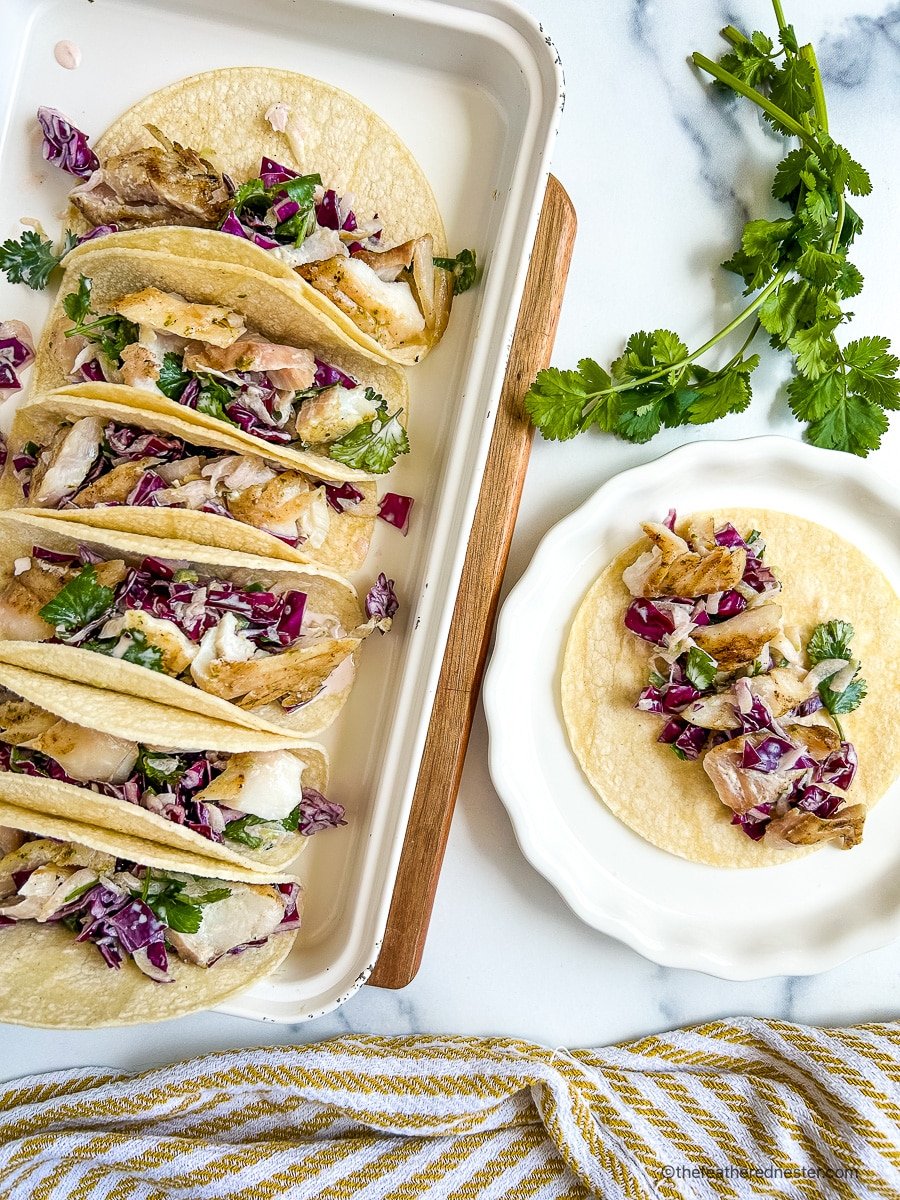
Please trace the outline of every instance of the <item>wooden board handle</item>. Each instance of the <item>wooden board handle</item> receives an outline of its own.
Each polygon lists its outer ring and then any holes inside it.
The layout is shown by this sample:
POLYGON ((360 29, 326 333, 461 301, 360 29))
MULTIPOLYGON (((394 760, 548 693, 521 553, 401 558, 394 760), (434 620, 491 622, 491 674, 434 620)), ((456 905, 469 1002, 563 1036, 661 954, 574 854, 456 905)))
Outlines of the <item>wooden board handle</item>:
POLYGON ((534 432, 523 413, 522 398, 539 370, 549 365, 576 232, 576 214, 566 191, 554 176, 549 177, 501 396, 429 726, 394 893, 380 956, 367 983, 395 989, 410 983, 419 968, 460 779, 534 432))

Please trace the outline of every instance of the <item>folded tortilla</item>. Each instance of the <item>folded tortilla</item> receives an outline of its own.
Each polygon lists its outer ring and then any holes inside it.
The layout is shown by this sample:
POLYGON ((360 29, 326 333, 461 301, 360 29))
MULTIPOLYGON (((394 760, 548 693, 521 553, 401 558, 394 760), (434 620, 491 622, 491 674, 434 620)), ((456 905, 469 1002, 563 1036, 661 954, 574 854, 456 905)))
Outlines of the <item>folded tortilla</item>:
MULTIPOLYGON (((168 434, 215 455, 223 452, 251 457, 279 469, 293 469, 276 446, 261 452, 249 448, 246 441, 224 430, 202 429, 181 414, 171 415, 92 398, 79 392, 62 392, 32 400, 21 407, 15 417, 9 443, 9 453, 0 486, 0 509, 13 507, 96 528, 184 541, 296 563, 325 565, 349 574, 365 561, 377 512, 374 484, 365 481, 354 485, 363 495, 362 501, 348 511, 329 511, 329 528, 322 544, 313 550, 302 543, 295 547, 263 529, 231 517, 188 508, 117 505, 57 509, 28 506, 15 466, 17 456, 30 442, 39 447, 48 446, 59 430, 86 416, 143 431, 168 434)), ((331 473, 329 477, 337 481, 344 476, 331 473)), ((317 479, 326 472, 316 467, 317 479)))
MULTIPOLYGON (((92 397, 178 419, 203 431, 222 433, 250 450, 330 482, 367 481, 373 476, 346 466, 324 454, 278 445, 166 397, 154 387, 128 387, 122 384, 72 383, 67 372, 73 356, 64 333, 73 326, 63 309, 64 297, 77 290, 82 275, 91 280, 91 310, 99 315, 111 312, 119 299, 148 288, 175 294, 186 300, 224 307, 242 316, 247 329, 276 344, 308 350, 382 396, 390 413, 399 412, 404 423, 409 411, 409 391, 403 373, 351 343, 315 308, 298 302, 294 286, 251 266, 205 260, 203 247, 194 247, 194 259, 151 250, 111 247, 108 239, 85 244, 68 258, 55 303, 38 345, 32 375, 31 395, 38 397, 59 388, 75 396, 92 397)), ((217 234, 225 240, 240 240, 217 234)))
MULTIPOLYGON (((154 125, 169 139, 203 154, 237 183, 256 177, 263 155, 305 173, 320 173, 324 186, 352 196, 356 212, 377 216, 384 224, 383 244, 391 247, 430 233, 435 256, 447 256, 446 234, 435 197, 421 168, 396 132, 380 117, 353 95, 324 82, 292 71, 261 67, 234 67, 199 73, 158 90, 132 106, 93 143, 101 164, 111 156, 157 144, 145 126, 154 125), (265 116, 275 105, 282 105, 291 112, 285 132, 276 132, 265 116)), ((155 249, 216 262, 231 262, 285 281, 304 305, 325 315, 348 341, 392 362, 408 365, 421 360, 433 345, 426 338, 388 349, 275 255, 242 238, 214 231, 174 225, 110 234, 110 245, 155 249)), ((89 225, 74 208, 67 219, 70 227, 83 233, 89 225)))
POLYGON ((332 723, 349 695, 354 679, 354 657, 358 654, 362 636, 358 631, 364 619, 355 589, 337 573, 309 566, 305 567, 169 540, 155 540, 139 535, 104 531, 43 515, 0 513, 0 593, 4 593, 15 576, 16 560, 29 557, 35 545, 63 554, 75 554, 81 545, 105 559, 123 559, 128 566, 138 566, 145 557, 180 565, 188 562, 198 576, 197 588, 209 581, 226 580, 241 586, 282 584, 306 594, 306 613, 318 613, 336 620, 347 636, 317 638, 274 654, 290 685, 284 691, 301 690, 313 693, 312 700, 288 712, 275 700, 248 708, 156 670, 76 646, 39 641, 0 641, 0 661, 130 696, 139 696, 176 710, 200 714, 225 723, 277 735, 314 736, 332 723), (329 686, 328 678, 338 666, 342 671, 329 686))
MULTIPOLYGON (((0 686, 51 714, 87 730, 151 747, 162 755, 196 751, 209 751, 239 754, 283 751, 295 755, 303 766, 302 785, 324 794, 328 784, 328 759, 324 748, 311 741, 232 726, 199 713, 169 708, 149 700, 75 682, 0 662, 0 686)), ((175 850, 257 870, 279 870, 291 863, 307 845, 309 838, 299 833, 284 837, 270 848, 255 848, 226 839, 220 843, 137 804, 59 780, 0 770, 0 801, 169 846, 175 850)))
MULTIPOLYGON (((698 761, 680 761, 668 746, 656 741, 662 727, 660 717, 633 708, 647 681, 652 647, 624 629, 623 616, 632 598, 621 578, 623 570, 651 545, 644 539, 622 552, 600 575, 577 609, 564 652, 561 685, 563 715, 572 748, 591 786, 613 815, 653 845, 685 859, 714 866, 746 868, 775 865, 799 858, 823 846, 789 846, 751 839, 731 822, 732 813, 720 800, 698 761)), ((869 692, 858 710, 840 718, 848 740, 856 747, 860 765, 847 802, 873 807, 900 774, 900 741, 892 735, 900 722, 900 599, 878 566, 852 544, 821 525, 793 515, 771 511, 737 509, 712 513, 717 525, 730 520, 742 533, 758 528, 767 543, 765 560, 783 585, 778 601, 784 610, 786 635, 795 646, 804 647, 815 625, 836 618, 854 624, 853 655, 861 661, 869 692)))
MULTIPOLYGON (((117 969, 108 968, 94 944, 78 942, 73 932, 57 924, 41 924, 32 920, 0 927, 0 1021, 45 1028, 93 1028, 142 1024, 170 1019, 213 1007, 274 972, 286 958, 296 938, 296 931, 276 933, 260 946, 250 946, 237 954, 226 954, 208 968, 169 955, 171 983, 156 983, 127 960, 117 969)), ((10 803, 0 795, 0 826, 85 846, 148 867, 210 879, 254 884, 295 882, 292 876, 265 874, 161 847, 141 838, 88 825, 10 803)))

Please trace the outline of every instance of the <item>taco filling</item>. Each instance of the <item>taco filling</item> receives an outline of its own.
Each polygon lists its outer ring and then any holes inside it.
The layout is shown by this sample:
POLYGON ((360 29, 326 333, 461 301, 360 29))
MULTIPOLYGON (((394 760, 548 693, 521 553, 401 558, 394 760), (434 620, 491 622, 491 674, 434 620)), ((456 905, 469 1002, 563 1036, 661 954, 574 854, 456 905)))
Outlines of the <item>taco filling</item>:
POLYGON ((63 423, 46 446, 27 441, 13 457, 12 467, 25 497, 32 506, 50 509, 82 509, 111 506, 164 507, 192 510, 232 519, 274 536, 291 546, 317 550, 325 543, 334 517, 357 510, 365 499, 362 491, 351 484, 336 485, 313 479, 305 473, 253 454, 231 452, 193 445, 176 436, 85 415, 71 423, 63 423))
POLYGON ((0 781, 4 772, 57 781, 140 807, 216 843, 267 851, 299 834, 309 836, 325 828, 345 824, 343 807, 329 802, 319 791, 302 785, 305 762, 288 750, 231 753, 214 751, 188 752, 144 745, 67 721, 7 691, 0 693, 0 781))
POLYGON ((151 287, 119 297, 110 311, 101 315, 91 309, 91 280, 81 274, 77 290, 64 297, 63 309, 72 323, 56 341, 56 351, 72 382, 108 382, 152 392, 271 444, 319 453, 348 466, 372 473, 385 473, 410 446, 398 410, 389 414, 387 403, 377 391, 317 357, 312 349, 278 344, 247 328, 242 314, 219 305, 194 303, 177 294, 151 287))
POLYGON ((280 580, 270 586, 202 577, 188 565, 148 558, 131 567, 122 559, 104 559, 83 545, 77 556, 34 546, 31 555, 15 560, 15 574, 0 597, 0 639, 40 642, 51 641, 121 659, 184 681, 249 710, 274 705, 283 713, 293 712, 329 689, 341 691, 353 679, 353 653, 374 629, 387 630, 399 605, 388 581, 382 575, 365 600, 368 621, 348 631, 335 615, 307 608, 307 594, 280 580))
POLYGON ((857 708, 867 691, 852 653, 853 626, 840 619, 817 625, 802 651, 784 633, 784 615, 778 599, 782 584, 764 560, 766 544, 758 529, 742 536, 730 522, 714 527, 711 519, 690 524, 683 537, 676 533, 674 510, 663 523, 646 523, 642 527, 652 546, 627 567, 621 577, 632 597, 624 616, 626 630, 653 646, 648 683, 634 704, 638 710, 659 715, 665 723, 657 738, 683 760, 699 759, 721 802, 734 813, 730 821, 756 842, 764 838, 805 846, 832 839, 845 849, 860 842, 867 806, 848 804, 848 794, 858 768, 855 746, 844 738, 838 717, 857 708))
POLYGON ((299 928, 299 884, 253 884, 197 877, 187 873, 156 870, 77 843, 30 835, 5 826, 0 831, 0 946, 3 929, 27 921, 64 927, 75 941, 93 944, 109 968, 118 969, 128 960, 157 983, 171 983, 169 953, 201 967, 213 968, 220 959, 266 943, 271 936, 299 928))
MULTIPOLYGON (((359 214, 354 196, 325 185, 318 173, 302 174, 264 155, 257 176, 239 184, 199 153, 172 140, 152 122, 143 124, 153 144, 98 158, 89 145, 87 136, 54 109, 38 109, 45 158, 79 180, 68 199, 88 227, 77 243, 121 231, 168 226, 180 226, 213 230, 241 238, 276 257, 389 352, 410 344, 431 346, 440 339, 448 322, 453 295, 471 288, 476 276, 475 252, 464 250, 452 260, 434 253, 444 234, 436 229, 396 245, 386 245, 385 228, 377 213, 359 214)), ((305 155, 288 105, 277 102, 265 115, 272 130, 284 133, 299 161, 305 155)), ((76 242, 74 235, 68 235, 63 253, 76 242)), ((31 286, 45 286, 38 279, 28 278, 31 286)))

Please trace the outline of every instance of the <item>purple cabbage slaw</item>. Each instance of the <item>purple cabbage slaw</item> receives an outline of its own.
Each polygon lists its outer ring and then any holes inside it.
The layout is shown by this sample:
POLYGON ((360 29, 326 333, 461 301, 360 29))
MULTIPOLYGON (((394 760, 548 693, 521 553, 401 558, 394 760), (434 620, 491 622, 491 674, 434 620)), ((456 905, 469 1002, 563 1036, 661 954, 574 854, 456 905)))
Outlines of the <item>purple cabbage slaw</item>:
POLYGON ((33 348, 20 338, 16 336, 0 337, 0 391, 14 391, 21 390, 22 385, 18 372, 28 366, 34 361, 35 355, 33 348))
MULTIPOLYGON (((239 215, 232 207, 219 228, 222 232, 248 240, 266 250, 272 250, 284 245, 296 245, 296 233, 282 232, 277 228, 301 211, 299 205, 282 190, 273 194, 270 210, 272 221, 268 221, 249 210, 245 210, 239 215)), ((351 234, 358 229, 358 221, 355 212, 349 208, 344 212, 341 198, 334 189, 324 189, 321 199, 314 206, 317 227, 351 234)), ((267 191, 298 177, 299 173, 265 156, 261 160, 258 177, 267 191)), ((352 256, 365 248, 361 241, 352 241, 346 246, 352 256)), ((382 230, 378 229, 368 236, 371 242, 379 242, 382 230)))
MULTIPOLYGON (((832 816, 845 797, 829 788, 837 788, 846 793, 853 781, 858 763, 854 746, 846 742, 820 763, 789 737, 761 699, 753 694, 746 711, 734 705, 735 725, 729 730, 708 729, 694 724, 681 714, 691 703, 716 692, 715 684, 699 689, 686 675, 687 651, 670 666, 668 676, 653 680, 641 693, 634 708, 667 718, 657 740, 672 747, 682 759, 693 761, 716 746, 748 734, 764 734, 761 738, 749 738, 742 747, 741 768, 767 774, 784 769, 790 773, 790 789, 781 802, 825 818, 832 816)), ((626 629, 653 645, 664 647, 675 630, 717 623, 738 614, 748 603, 736 590, 719 594, 711 608, 708 597, 660 599, 634 598, 623 616, 626 629)), ((732 524, 728 523, 714 533, 717 545, 746 549, 746 564, 742 582, 760 594, 780 588, 776 577, 732 524)), ((732 822, 755 841, 761 839, 774 813, 774 804, 763 804, 743 814, 733 813, 732 822)), ((795 717, 808 716, 823 706, 818 694, 795 709, 795 717)), ((677 515, 671 508, 663 524, 674 532, 677 515)))
MULTIPOLYGON (((167 926, 143 899, 113 879, 100 878, 97 883, 58 910, 50 920, 54 923, 64 923, 76 936, 76 941, 93 943, 110 969, 120 969, 123 961, 143 952, 153 973, 150 977, 161 983, 171 982, 166 938, 167 926)), ((300 887, 296 882, 272 885, 280 893, 284 907, 282 921, 270 936, 297 929, 300 924, 299 908, 300 887)), ((116 872, 125 871, 143 881, 150 869, 128 861, 119 861, 116 872)), ((264 943, 269 939, 263 938, 233 947, 226 954, 233 955, 264 943)), ((12 918, 3 918, 0 925, 17 924, 12 918)), ((208 966, 214 966, 216 958, 208 966)))
MULTIPOLYGON (((56 504, 59 509, 72 507, 72 500, 78 493, 116 467, 146 457, 156 458, 158 464, 178 462, 191 457, 200 457, 208 462, 233 455, 237 452, 189 444, 174 436, 111 422, 105 426, 100 451, 89 472, 73 491, 56 504)), ((126 501, 129 506, 156 506, 155 493, 168 485, 150 466, 126 501)), ((13 466, 26 500, 29 496, 32 470, 37 465, 42 448, 28 442, 13 458, 13 466)), ((364 493, 348 484, 337 486, 322 482, 329 503, 339 514, 354 507, 362 501, 364 493)), ((230 519, 235 519, 227 507, 217 499, 205 503, 200 510, 230 519)), ((297 546, 302 538, 274 534, 289 545, 297 546)), ((277 473, 290 469, 278 463, 270 463, 271 468, 277 473)))
MULTIPOLYGON (((259 649, 279 650, 289 647, 301 636, 306 594, 296 589, 275 593, 253 585, 242 587, 227 580, 207 580, 184 577, 185 568, 146 556, 139 567, 130 567, 124 580, 115 587, 112 604, 106 613, 66 638, 68 644, 77 645, 94 635, 106 621, 131 609, 143 611, 155 617, 172 621, 190 641, 199 642, 207 631, 216 626, 227 611, 241 618, 243 635, 259 649)), ((85 564, 80 556, 68 556, 34 546, 31 556, 41 558, 53 553, 58 564, 81 569, 85 564)))
MULTIPOLYGON (((229 826, 246 817, 244 812, 217 803, 198 800, 197 795, 225 770, 229 756, 211 751, 154 752, 150 759, 174 761, 165 781, 155 779, 138 763, 128 780, 118 784, 95 781, 87 782, 71 777, 56 760, 40 751, 18 747, 0 740, 0 770, 32 777, 50 779, 144 808, 176 824, 185 826, 206 839, 221 844, 229 839, 229 826)), ((343 806, 330 801, 315 789, 303 787, 295 810, 298 834, 310 836, 322 830, 346 824, 343 806)))

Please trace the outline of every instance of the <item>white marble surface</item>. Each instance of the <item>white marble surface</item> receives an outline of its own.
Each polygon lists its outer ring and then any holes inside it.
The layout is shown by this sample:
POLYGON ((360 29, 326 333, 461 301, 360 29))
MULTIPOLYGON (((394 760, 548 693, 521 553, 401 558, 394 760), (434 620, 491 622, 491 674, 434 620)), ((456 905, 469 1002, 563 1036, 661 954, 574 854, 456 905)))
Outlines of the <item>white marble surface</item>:
MULTIPOLYGON (((273 1026, 208 1014, 139 1029, 65 1033, 0 1027, 0 1078, 73 1065, 98 1064, 135 1069, 217 1049, 318 1040, 347 1030, 388 1034, 435 1032, 515 1035, 554 1045, 596 1045, 719 1016, 750 1014, 825 1024, 897 1018, 900 946, 884 948, 819 977, 729 983, 694 973, 663 969, 582 924, 523 859, 486 770, 486 725, 478 712, 421 972, 408 988, 397 993, 365 987, 338 1012, 300 1026, 273 1026)), ((554 359, 565 366, 587 353, 609 358, 629 331, 647 324, 675 327, 692 343, 730 308, 735 283, 714 266, 729 254, 748 211, 761 215, 778 148, 750 113, 713 101, 685 60, 692 49, 718 54, 717 29, 725 23, 774 25, 765 0, 678 0, 528 0, 526 7, 543 21, 559 48, 566 69, 568 101, 553 166, 580 212, 580 233, 554 359)), ((855 306, 859 331, 900 335, 895 200, 900 181, 900 8, 883 0, 786 0, 802 40, 815 41, 826 80, 832 130, 871 170, 876 192, 860 204, 868 225, 855 258, 868 282, 855 306)), ((628 446, 597 435, 564 445, 535 442, 506 584, 517 579, 546 530, 612 474, 655 457, 685 439, 685 431, 670 431, 646 447, 628 446)), ((750 412, 717 424, 702 435, 729 438, 764 432, 798 432, 783 403, 782 366, 770 355, 756 374, 757 398, 750 412)), ((886 475, 900 467, 900 418, 877 458, 886 475)))

